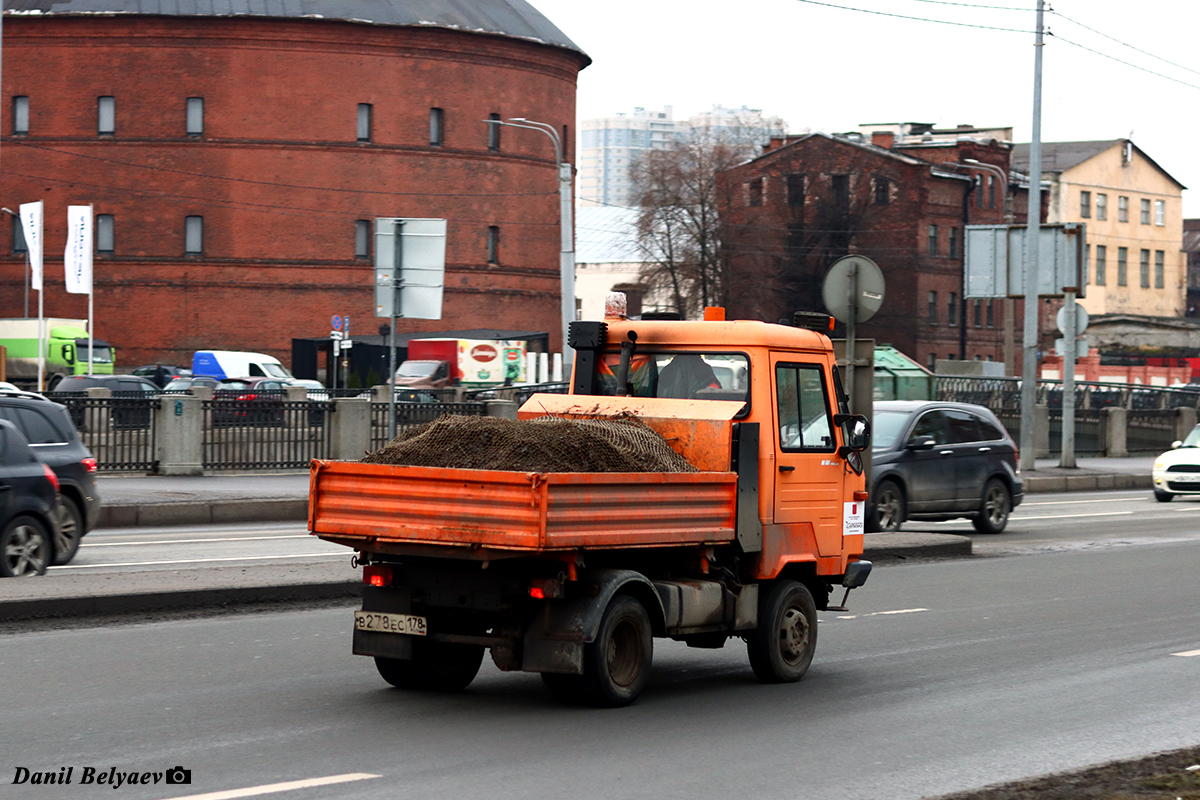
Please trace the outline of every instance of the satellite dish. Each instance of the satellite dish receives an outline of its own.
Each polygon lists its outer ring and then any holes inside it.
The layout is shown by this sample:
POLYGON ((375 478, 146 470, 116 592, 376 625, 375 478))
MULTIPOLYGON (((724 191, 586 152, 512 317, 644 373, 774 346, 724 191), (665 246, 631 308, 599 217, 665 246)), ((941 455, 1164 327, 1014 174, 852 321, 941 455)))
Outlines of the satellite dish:
POLYGON ((885 281, 881 270, 875 262, 865 256, 853 255, 841 258, 831 266, 823 282, 823 300, 828 311, 839 321, 845 323, 862 323, 872 318, 882 305, 885 294, 885 281))

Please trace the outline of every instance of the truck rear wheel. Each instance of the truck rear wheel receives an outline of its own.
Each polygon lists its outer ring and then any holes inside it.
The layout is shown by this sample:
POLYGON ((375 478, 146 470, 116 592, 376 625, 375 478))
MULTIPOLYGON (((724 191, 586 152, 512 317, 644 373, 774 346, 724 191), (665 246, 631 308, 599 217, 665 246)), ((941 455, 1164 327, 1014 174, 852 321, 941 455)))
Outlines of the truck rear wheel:
MULTIPOLYGON (((584 672, 580 680, 581 700, 600 707, 621 707, 634 702, 648 682, 652 661, 652 634, 649 616, 642 604, 631 596, 618 594, 610 602, 605 612, 595 641, 584 648, 584 672)), ((563 688, 570 690, 572 681, 563 681, 563 688)))
POLYGON ((781 580, 764 596, 760 596, 758 626, 748 638, 748 651, 750 663, 756 676, 765 683, 795 682, 801 679, 809 667, 815 651, 817 636, 816 606, 810 592, 804 585, 792 580, 781 580))
POLYGON ((413 658, 408 660, 382 657, 375 657, 376 668, 383 679, 396 688, 443 691, 459 691, 464 689, 475 679, 482 662, 484 648, 480 646, 447 643, 416 638, 413 644, 413 658))

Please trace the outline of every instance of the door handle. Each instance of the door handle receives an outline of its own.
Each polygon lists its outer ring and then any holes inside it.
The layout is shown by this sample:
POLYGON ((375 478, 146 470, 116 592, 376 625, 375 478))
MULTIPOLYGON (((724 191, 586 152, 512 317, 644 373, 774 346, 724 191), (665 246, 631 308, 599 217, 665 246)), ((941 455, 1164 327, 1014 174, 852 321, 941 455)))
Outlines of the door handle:
POLYGON ((939 451, 939 455, 943 455, 944 456, 953 454, 954 450, 941 450, 943 451, 939 451))
POLYGON ((989 452, 993 449, 990 447, 979 447, 978 452, 989 452))
POLYGON ((795 470, 795 466, 789 465, 779 465, 778 470, 781 472, 789 472, 795 470))

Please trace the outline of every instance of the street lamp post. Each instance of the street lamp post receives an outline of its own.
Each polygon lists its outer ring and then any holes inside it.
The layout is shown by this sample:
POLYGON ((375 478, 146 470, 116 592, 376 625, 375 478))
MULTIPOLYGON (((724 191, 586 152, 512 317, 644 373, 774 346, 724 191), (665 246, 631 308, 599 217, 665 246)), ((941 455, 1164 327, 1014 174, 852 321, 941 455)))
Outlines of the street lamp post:
POLYGON ((548 136, 554 144, 560 201, 561 252, 560 257, 562 349, 564 377, 568 378, 573 364, 573 352, 568 343, 569 323, 575 319, 575 256, 573 244, 572 205, 571 187, 572 177, 571 165, 564 160, 564 143, 555 128, 548 124, 520 118, 511 118, 506 121, 493 119, 485 120, 487 124, 501 125, 538 131, 548 136))

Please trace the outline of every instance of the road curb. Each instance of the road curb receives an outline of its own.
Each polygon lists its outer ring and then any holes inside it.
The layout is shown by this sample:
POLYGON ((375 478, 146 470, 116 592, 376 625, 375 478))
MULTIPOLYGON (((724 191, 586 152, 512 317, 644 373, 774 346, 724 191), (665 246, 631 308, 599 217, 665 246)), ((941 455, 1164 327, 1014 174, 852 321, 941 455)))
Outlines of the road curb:
POLYGON ((257 498, 210 501, 107 505, 102 508, 96 528, 209 524, 249 522, 306 521, 308 512, 308 500, 288 498, 257 498))
POLYGON ((361 582, 338 581, 329 583, 280 585, 104 595, 0 601, 0 623, 49 619, 72 619, 140 613, 151 613, 218 608, 261 603, 282 603, 356 598, 361 596, 361 582))
POLYGON ((1102 473, 1071 475, 1031 475, 1027 473, 1022 475, 1024 493, 1030 494, 1087 491, 1148 489, 1152 488, 1152 477, 1148 474, 1102 473))

